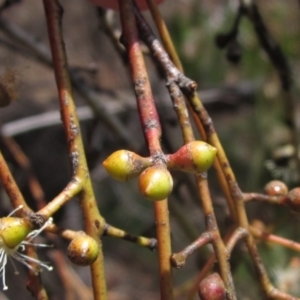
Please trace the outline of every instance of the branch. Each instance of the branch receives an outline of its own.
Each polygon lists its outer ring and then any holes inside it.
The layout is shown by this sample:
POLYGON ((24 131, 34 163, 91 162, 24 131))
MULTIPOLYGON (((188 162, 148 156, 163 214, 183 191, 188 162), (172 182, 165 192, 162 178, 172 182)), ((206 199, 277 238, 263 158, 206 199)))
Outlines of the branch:
MULTIPOLYGON (((141 123, 143 128, 145 137, 148 143, 150 154, 157 157, 157 164, 164 165, 164 162, 159 157, 162 153, 160 142, 161 128, 150 85, 149 80, 145 66, 139 41, 133 9, 132 0, 126 1, 119 0, 120 13, 124 39, 126 44, 127 52, 131 70, 132 78, 134 85, 141 123)), ((154 202, 154 207, 156 223, 156 228, 158 244, 161 298, 165 300, 173 300, 172 270, 170 262, 171 253, 170 230, 167 199, 164 200, 154 202)))
MULTIPOLYGON (((62 117, 64 127, 68 144, 68 148, 73 174, 73 178, 67 187, 73 187, 73 193, 81 190, 80 196, 80 200, 85 222, 85 229, 86 233, 95 239, 99 245, 99 254, 97 259, 91 266, 92 279, 94 295, 95 300, 106 300, 107 298, 101 242, 98 236, 103 233, 105 221, 98 210, 97 203, 93 191, 88 169, 80 132, 80 127, 73 98, 70 78, 68 68, 67 60, 62 33, 61 20, 63 11, 57 0, 43 0, 46 17, 48 32, 53 60, 55 75, 58 91, 62 117)), ((61 204, 65 203, 64 194, 68 196, 68 191, 66 188, 57 198, 53 200, 44 208, 39 212, 48 215, 53 213, 60 208, 61 204)))

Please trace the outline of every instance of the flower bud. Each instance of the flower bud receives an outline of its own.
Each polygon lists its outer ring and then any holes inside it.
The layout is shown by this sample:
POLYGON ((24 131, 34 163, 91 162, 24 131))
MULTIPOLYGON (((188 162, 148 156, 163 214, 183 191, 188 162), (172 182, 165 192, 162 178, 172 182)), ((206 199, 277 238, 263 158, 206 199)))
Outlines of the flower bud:
POLYGON ((0 244, 10 249, 14 249, 16 247, 26 238, 28 234, 32 231, 33 227, 29 220, 25 218, 9 217, 4 217, 0 219, 0 244))
POLYGON ((186 172, 195 173, 200 173, 205 172, 209 169, 213 162, 215 158, 217 150, 216 148, 202 141, 193 141, 181 147, 178 151, 173 154, 167 155, 168 163, 168 167, 186 172))
POLYGON ((271 181, 267 184, 266 185, 264 189, 265 189, 265 193, 270 196, 283 196, 288 194, 288 189, 286 185, 286 184, 281 181, 277 180, 272 180, 274 181, 271 181))
POLYGON ((87 235, 84 233, 79 233, 71 242, 68 247, 68 256, 71 261, 72 262, 77 265, 84 266, 90 265, 97 259, 99 251, 99 247, 97 242, 91 237, 87 235))
POLYGON ((151 166, 142 172, 139 178, 139 189, 142 194, 148 199, 153 201, 157 201, 162 200, 168 197, 172 190, 173 186, 173 180, 171 175, 169 171, 165 167, 161 166, 151 166))
POLYGON ((287 195, 286 200, 285 198, 284 204, 288 206, 289 208, 295 212, 296 212, 300 213, 300 189, 299 187, 291 190, 287 195))
POLYGON ((109 156, 103 163, 103 165, 107 172, 115 179, 119 181, 127 181, 135 177, 141 173, 144 169, 151 165, 151 158, 144 158, 140 156, 133 152, 125 150, 118 150, 109 156))
POLYGON ((220 274, 214 273, 204 278, 199 285, 198 290, 199 298, 202 300, 225 300, 226 298, 226 290, 223 282, 219 275, 220 274))

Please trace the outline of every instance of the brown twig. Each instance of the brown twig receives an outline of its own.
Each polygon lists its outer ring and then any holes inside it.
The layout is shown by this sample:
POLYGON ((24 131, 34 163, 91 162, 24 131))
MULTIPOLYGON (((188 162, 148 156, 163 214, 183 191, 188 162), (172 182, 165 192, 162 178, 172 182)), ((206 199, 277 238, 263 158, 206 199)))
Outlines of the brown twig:
MULTIPOLYGON (((149 147, 150 155, 158 157, 157 164, 165 164, 159 157, 163 154, 160 145, 160 139, 161 131, 160 124, 153 97, 139 41, 133 9, 132 1, 120 1, 119 3, 123 35, 128 56, 139 112, 142 127, 149 147)), ((170 233, 167 198, 165 200, 154 202, 154 207, 156 223, 157 241, 159 261, 161 298, 165 300, 173 300, 172 270, 170 260, 171 252, 170 233)))
MULTIPOLYGON (((141 15, 136 12, 136 15, 140 30, 140 36, 150 48, 155 58, 160 61, 168 79, 169 79, 168 84, 173 81, 177 83, 185 95, 189 100, 194 111, 197 115, 205 131, 206 138, 209 143, 217 148, 217 157, 218 163, 217 167, 221 168, 221 172, 225 175, 222 177, 226 180, 226 184, 230 193, 227 193, 229 203, 231 202, 230 208, 231 207, 235 206, 236 216, 239 226, 248 232, 249 226, 243 199, 243 195, 239 188, 234 175, 213 125, 212 121, 195 91, 195 85, 190 82, 183 74, 178 74, 179 70, 174 67, 167 55, 161 54, 164 53, 162 48, 157 40, 153 36, 148 27, 146 27, 141 15), (184 78, 183 83, 177 78, 184 78)), ((251 234, 247 234, 246 239, 246 243, 250 254, 260 279, 260 282, 266 294, 272 296, 277 295, 283 299, 291 299, 291 296, 277 291, 271 284, 268 277, 265 269, 262 263, 253 238, 251 234)), ((203 196, 208 196, 202 190, 203 196)), ((235 210, 233 216, 235 218, 235 210)), ((223 179, 223 184, 225 183, 223 179)), ((201 193, 201 188, 199 190, 201 193)))
POLYGON ((20 215, 21 217, 22 213, 22 210, 24 210, 23 213, 27 214, 31 213, 31 211, 19 189, 19 188, 12 175, 3 156, 1 152, 0 153, 0 179, 6 192, 9 197, 14 208, 23 207, 23 209, 16 212, 16 214, 20 215))
MULTIPOLYGON (((194 296, 200 283, 207 274, 212 268, 215 262, 216 258, 215 254, 212 254, 207 261, 205 265, 197 275, 196 279, 194 279, 192 284, 188 286, 188 291, 186 299, 190 300, 194 299, 194 296)), ((236 229, 231 227, 226 234, 224 238, 225 244, 226 242, 226 248, 233 233, 236 232, 236 229)), ((227 249, 227 251, 229 250, 231 249, 227 249)))
POLYGON ((158 7, 155 1, 151 0, 147 0, 147 3, 151 13, 152 17, 154 20, 160 36, 161 36, 162 40, 162 42, 165 48, 167 53, 169 54, 171 59, 176 67, 182 72, 183 68, 174 46, 165 23, 163 19, 160 14, 158 7))
POLYGON ((51 258, 56 262, 57 271, 61 278, 65 288, 66 292, 65 299, 68 300, 77 299, 76 295, 83 300, 93 300, 93 295, 91 289, 87 287, 74 271, 67 262, 62 252, 56 250, 52 250, 50 254, 51 258))
POLYGON ((254 227, 255 226, 250 226, 250 231, 252 235, 256 238, 265 242, 281 245, 282 246, 291 249, 295 251, 300 252, 300 243, 294 241, 275 235, 263 231, 258 228, 254 227))
POLYGON ((29 188, 34 199, 36 203, 38 209, 41 209, 45 204, 44 193, 33 171, 30 161, 13 138, 7 137, 2 137, 2 140, 5 145, 8 149, 18 164, 23 170, 25 172, 28 183, 29 188))
MULTIPOLYGON (((189 95, 196 87, 196 83, 184 76, 181 72, 182 65, 175 66, 170 59, 168 55, 161 45, 159 41, 155 36, 152 30, 138 10, 135 11, 138 24, 139 24, 139 30, 141 38, 150 49, 154 57, 160 64, 165 72, 165 74, 167 81, 167 86, 170 92, 171 97, 173 97, 172 95, 180 96, 181 92, 176 89, 175 85, 177 85, 184 91, 189 95)), ((227 185, 222 174, 223 172, 219 162, 215 159, 214 166, 217 171, 218 178, 222 187, 225 192, 226 198, 231 213, 231 217, 235 219, 235 210, 232 198, 229 195, 227 185)), ((192 108, 191 104, 187 101, 187 105, 193 117, 195 123, 199 132, 204 140, 206 140, 206 133, 201 122, 192 108)), ((166 35, 167 28, 164 25, 164 30, 160 31, 162 39, 165 40, 167 44, 171 44, 173 42, 169 39, 169 35, 166 35)), ((168 53, 173 57, 178 55, 171 52, 172 53, 168 53)), ((157 9, 151 13, 158 14, 159 12, 157 9)), ((170 50, 175 51, 175 47, 167 48, 170 50)), ((159 16, 156 18, 161 19, 159 16)))
POLYGON ((180 268, 184 266, 187 258, 198 249, 203 246, 207 244, 212 242, 213 237, 209 233, 205 232, 198 239, 188 246, 183 250, 177 253, 173 253, 171 259, 172 265, 176 268, 180 268))
MULTIPOLYGON (((32 210, 29 208, 9 170, 5 160, 0 151, 0 178, 5 189, 12 203, 13 207, 22 207, 22 210, 19 210, 15 213, 21 215, 33 216, 32 210)), ((43 286, 39 275, 36 270, 38 270, 36 265, 32 262, 28 263, 33 267, 28 272, 27 288, 37 299, 42 300, 47 300, 48 298, 46 291, 43 286)), ((26 157, 19 148, 17 144, 13 140, 4 138, 5 143, 9 148, 17 161, 24 166, 29 167, 29 163, 26 157)), ((40 192, 39 185, 34 176, 30 178, 31 180, 31 187, 33 191, 37 197, 44 196, 40 192)), ((32 258, 37 259, 37 255, 35 249, 29 245, 26 249, 27 255, 32 258)))
POLYGON ((245 202, 254 201, 267 202, 275 204, 283 204, 286 197, 287 196, 282 195, 276 196, 277 195, 273 196, 264 194, 256 193, 244 193, 244 195, 243 197, 245 202))
MULTIPOLYGON (((185 144, 194 140, 194 135, 190 123, 187 110, 182 92, 178 87, 180 87, 184 90, 189 89, 195 90, 196 84, 187 78, 174 66, 169 57, 154 35, 151 29, 136 7, 135 12, 141 38, 147 44, 153 55, 158 61, 163 68, 165 72, 167 80, 167 84, 179 122, 183 135, 185 144)), ((228 299, 236 299, 233 281, 228 262, 228 258, 224 244, 222 241, 216 221, 209 192, 206 174, 196 176, 198 191, 202 204, 206 220, 207 232, 211 239, 219 264, 220 272, 228 293, 228 299)), ((181 259, 178 265, 177 263, 176 266, 182 265, 183 261, 181 259)), ((173 262, 176 262, 177 256, 173 257, 173 262)))
MULTIPOLYGON (((28 289, 34 297, 38 300, 48 300, 48 297, 46 291, 41 282, 40 276, 41 275, 37 272, 33 270, 38 270, 36 266, 31 262, 30 264, 32 265, 34 269, 32 270, 29 269, 29 273, 28 278, 26 285, 28 289)), ((28 246, 27 245, 26 250, 27 255, 33 258, 38 259, 35 248, 32 246, 28 246)))
MULTIPOLYGON (((98 209, 88 171, 86 159, 80 132, 80 128, 73 98, 71 85, 61 26, 62 8, 57 1, 48 0, 44 0, 44 5, 51 49, 56 80, 59 96, 62 118, 66 135, 73 174, 73 178, 68 186, 73 189, 73 194, 79 192, 80 200, 85 222, 85 229, 86 233, 94 238, 99 243, 99 254, 97 259, 91 266, 92 279, 94 296, 95 300, 107 300, 106 285, 104 273, 103 256, 100 238, 103 232, 105 222, 98 209)), ((59 209, 62 204, 69 200, 63 196, 69 191, 65 189, 61 194, 61 196, 54 199, 44 208, 39 213, 48 215, 52 214, 59 209)))
POLYGON ((120 229, 112 226, 108 224, 106 224, 105 229, 103 236, 107 235, 108 236, 126 240, 137 244, 141 246, 146 247, 152 250, 156 249, 157 245, 157 240, 153 238, 149 238, 140 236, 136 236, 126 232, 126 231, 120 229))
MULTIPOLYGON (((99 116, 112 131, 116 133, 123 142, 127 145, 133 145, 134 148, 137 148, 138 146, 132 138, 121 122, 114 116, 108 113, 107 112, 107 108, 99 101, 99 97, 97 93, 86 84, 82 77, 74 70, 70 69, 70 76, 72 84, 74 87, 87 103, 93 110, 97 116, 99 116)), ((20 27, 15 24, 4 19, 0 17, 0 27, 4 32, 22 45, 29 49, 35 55, 31 55, 31 57, 49 67, 52 68, 53 66, 51 55, 46 47, 43 43, 37 41, 37 39, 29 34, 20 27)))

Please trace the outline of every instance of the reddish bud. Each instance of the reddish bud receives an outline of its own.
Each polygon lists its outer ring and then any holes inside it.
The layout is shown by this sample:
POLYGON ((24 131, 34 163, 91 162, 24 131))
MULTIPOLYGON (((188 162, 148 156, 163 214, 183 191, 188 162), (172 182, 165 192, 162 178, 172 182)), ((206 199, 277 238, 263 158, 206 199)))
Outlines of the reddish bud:
POLYGON ((277 180, 272 180, 274 181, 271 181, 267 184, 266 185, 264 189, 265 189, 265 193, 270 196, 283 196, 288 194, 288 189, 286 185, 286 184, 281 181, 277 180))
POLYGON ((226 298, 226 290, 223 282, 219 275, 220 274, 214 273, 205 278, 199 285, 198 290, 199 298, 202 300, 225 300, 226 298))
POLYGON ((173 154, 167 155, 168 161, 168 167, 179 170, 192 173, 200 173, 205 172, 209 169, 213 162, 215 158, 217 152, 216 148, 202 141, 193 141, 181 147, 178 151, 173 154))
POLYGON ((151 159, 142 157, 135 153, 130 151, 124 150, 118 150, 109 156, 103 163, 103 165, 107 172, 115 179, 119 181, 127 181, 135 177, 141 173, 144 169, 151 165, 151 159))
POLYGON ((91 237, 87 235, 84 233, 79 233, 71 242, 69 245, 68 250, 68 256, 71 261, 72 262, 77 265, 84 266, 90 265, 97 259, 99 251, 98 243, 91 237))
POLYGON ((139 189, 142 194, 148 199, 153 201, 157 201, 162 200, 168 197, 172 190, 173 186, 173 180, 171 175, 165 167, 161 166, 153 166, 148 168, 142 172, 139 178, 139 189))
POLYGON ((299 187, 291 190, 288 194, 285 200, 285 204, 292 210, 299 213, 300 211, 300 189, 299 187))

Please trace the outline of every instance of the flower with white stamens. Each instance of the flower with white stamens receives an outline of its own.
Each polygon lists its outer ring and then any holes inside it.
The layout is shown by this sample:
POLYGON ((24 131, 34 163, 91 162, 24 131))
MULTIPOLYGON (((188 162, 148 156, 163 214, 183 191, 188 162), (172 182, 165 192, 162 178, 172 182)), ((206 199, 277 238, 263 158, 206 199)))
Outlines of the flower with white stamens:
MULTIPOLYGON (((43 247, 48 246, 43 244, 35 244, 31 242, 34 238, 44 230, 48 225, 52 223, 53 219, 49 218, 40 229, 34 230, 32 225, 27 218, 23 218, 11 217, 12 213, 7 217, 0 218, 0 278, 2 276, 3 290, 7 290, 6 280, 5 275, 6 267, 8 260, 13 258, 23 264, 31 270, 37 273, 39 272, 40 268, 44 268, 50 271, 53 268, 42 262, 37 259, 30 257, 20 252, 25 250, 26 245, 31 245, 39 247, 43 247), (33 263, 37 265, 37 267, 34 267, 30 264, 33 263)), ((12 260, 10 261, 14 264, 12 260)))

